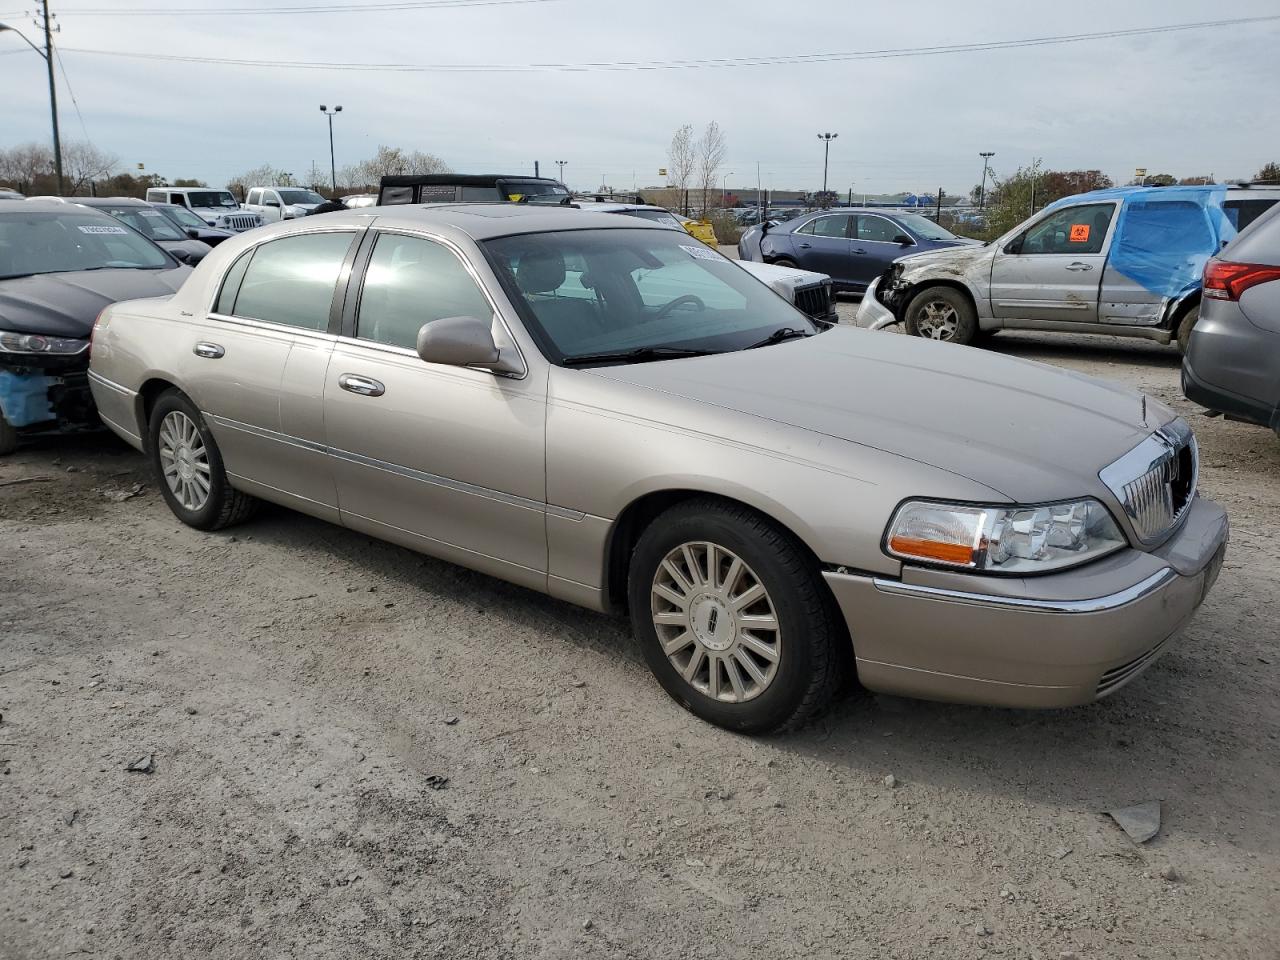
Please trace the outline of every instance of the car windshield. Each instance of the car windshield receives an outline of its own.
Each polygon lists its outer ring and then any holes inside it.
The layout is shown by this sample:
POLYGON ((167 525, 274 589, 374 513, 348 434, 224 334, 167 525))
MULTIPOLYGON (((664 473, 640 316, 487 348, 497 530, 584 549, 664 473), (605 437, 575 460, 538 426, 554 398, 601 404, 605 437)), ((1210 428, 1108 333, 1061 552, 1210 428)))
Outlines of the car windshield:
POLYGON ((156 208, 172 220, 182 226, 199 229, 208 229, 208 225, 202 219, 185 208, 177 205, 164 205, 156 208))
POLYGON ((536 181, 526 181, 506 180, 501 183, 508 200, 517 201, 528 198, 528 202, 555 203, 569 196, 568 190, 559 184, 536 181))
POLYGON ((187 239, 161 212, 153 209, 129 206, 116 208, 101 208, 117 219, 127 224, 150 239, 158 241, 181 241, 187 239))
POLYGON ((321 204, 325 202, 325 198, 312 190, 302 189, 280 189, 278 192, 283 203, 288 205, 305 204, 321 204))
POLYGON ((675 215, 665 210, 640 210, 623 210, 618 212, 623 214, 651 221, 665 226, 682 229, 682 225, 675 215))
POLYGON ((116 268, 125 269, 162 269, 174 266, 169 257, 151 242, 109 216, 86 212, 24 212, 0 213, 0 280, 29 275, 116 268))
POLYGON ((238 208, 238 204, 233 195, 228 191, 191 191, 186 194, 192 208, 238 208))
MULTIPOLYGON (((675 231, 639 228, 574 230, 519 235, 487 241, 484 246, 501 280, 544 352, 557 364, 599 355, 656 351, 730 352, 753 346, 784 328, 799 336, 818 332, 819 326, 732 261, 675 231)), ((656 354, 627 359, 660 359, 656 354)))
POLYGON ((913 232, 918 238, 935 241, 947 241, 961 239, 927 218, 918 214, 899 214, 895 217, 901 224, 913 232))

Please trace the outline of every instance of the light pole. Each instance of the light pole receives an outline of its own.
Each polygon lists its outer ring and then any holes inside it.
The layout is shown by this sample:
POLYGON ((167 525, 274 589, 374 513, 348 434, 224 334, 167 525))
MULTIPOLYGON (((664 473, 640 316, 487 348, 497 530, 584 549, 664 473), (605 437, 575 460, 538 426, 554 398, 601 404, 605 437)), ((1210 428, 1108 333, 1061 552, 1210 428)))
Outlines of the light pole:
POLYGON ((557 160, 555 162, 559 169, 559 179, 561 183, 564 183, 564 168, 567 164, 567 161, 557 160))
POLYGON ((43 50, 30 41, 22 32, 11 26, 0 22, 0 32, 8 31, 16 34, 46 61, 48 73, 55 168, 59 194, 64 193, 64 180, 55 83, 50 23, 46 0, 43 1, 43 24, 45 36, 45 46, 43 50))
POLYGON ((989 167, 989 159, 994 156, 994 152, 990 151, 985 151, 978 154, 983 158, 984 163, 981 186, 980 187, 980 209, 985 209, 985 183, 987 178, 989 167))
POLYGON ((731 171, 724 174, 722 178, 722 185, 721 208, 725 206, 726 193, 727 189, 727 177, 734 174, 731 171))
POLYGON ((332 190, 336 197, 337 188, 336 181, 336 166, 334 149, 333 128, 333 116, 342 111, 342 105, 336 105, 331 112, 326 105, 322 104, 319 108, 325 114, 328 120, 331 162, 331 172, 332 190))
POLYGON ((829 157, 829 148, 830 142, 838 137, 838 133, 832 133, 829 132, 817 134, 818 138, 824 142, 824 161, 823 194, 825 195, 827 191, 828 163, 829 157))

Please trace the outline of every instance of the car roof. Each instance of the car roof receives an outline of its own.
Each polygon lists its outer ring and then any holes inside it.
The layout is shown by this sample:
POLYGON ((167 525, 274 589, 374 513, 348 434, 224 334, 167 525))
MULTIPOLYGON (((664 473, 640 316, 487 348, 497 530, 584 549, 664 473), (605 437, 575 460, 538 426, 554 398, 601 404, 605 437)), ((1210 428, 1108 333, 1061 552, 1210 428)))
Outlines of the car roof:
POLYGON ((121 206, 129 206, 150 207, 148 203, 140 199, 128 197, 77 197, 73 198, 67 198, 69 202, 90 207, 121 206))
MULTIPOLYGON (((408 227, 447 226, 460 230, 476 240, 519 234, 581 229, 650 229, 665 230, 669 228, 638 218, 621 218, 611 213, 590 211, 568 206, 500 202, 491 203, 418 204, 360 208, 359 219, 374 217, 380 226, 399 225, 408 227)), ((343 217, 341 213, 327 216, 343 217)))
MULTIPOLYGON (((77 213, 76 207, 80 207, 82 211, 88 209, 79 204, 77 200, 73 199, 68 200, 32 198, 20 200, 0 198, 0 213, 35 212, 77 213)), ((107 213, 100 216, 108 217, 107 213)), ((97 213, 96 209, 92 212, 97 213)))

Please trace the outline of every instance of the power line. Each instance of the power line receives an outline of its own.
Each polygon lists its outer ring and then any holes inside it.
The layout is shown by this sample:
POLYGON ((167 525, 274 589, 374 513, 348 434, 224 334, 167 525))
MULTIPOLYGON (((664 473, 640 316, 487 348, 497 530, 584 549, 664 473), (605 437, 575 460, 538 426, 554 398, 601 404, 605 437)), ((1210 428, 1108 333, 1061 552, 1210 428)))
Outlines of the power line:
POLYGON ((331 14, 341 13, 400 12, 419 10, 468 8, 556 2, 561 0, 396 0, 396 2, 344 3, 313 6, 301 5, 250 7, 175 8, 170 6, 154 7, 136 7, 116 9, 67 8, 59 10, 62 15, 83 16, 195 16, 331 14))
POLYGON ((550 72, 641 71, 691 69, 719 69, 743 67, 891 59, 1025 48, 1188 31, 1262 24, 1280 20, 1280 14, 1254 17, 1165 25, 1090 33, 936 46, 815 54, 805 54, 718 59, 506 64, 415 64, 291 61, 219 58, 78 48, 63 48, 68 52, 142 60, 307 70, 329 70, 359 72, 444 73, 515 73, 550 72))

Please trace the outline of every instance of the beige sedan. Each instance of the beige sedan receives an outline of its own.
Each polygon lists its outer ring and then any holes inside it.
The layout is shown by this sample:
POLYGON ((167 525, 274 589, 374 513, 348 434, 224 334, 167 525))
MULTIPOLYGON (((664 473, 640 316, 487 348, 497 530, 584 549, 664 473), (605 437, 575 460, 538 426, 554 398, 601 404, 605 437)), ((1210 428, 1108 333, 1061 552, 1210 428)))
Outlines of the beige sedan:
POLYGON ((1200 604, 1218 570, 1228 534, 1224 510, 1196 494, 1197 452, 1190 431, 1166 406, 1106 383, 976 350, 815 323, 738 266, 686 236, 632 219, 565 208, 475 204, 340 212, 252 232, 218 245, 173 298, 120 303, 103 312, 94 333, 90 379, 103 421, 152 460, 168 503, 182 522, 210 531, 248 518, 259 500, 271 501, 594 609, 627 611, 651 668, 669 694, 701 717, 736 730, 760 732, 798 725, 822 709, 849 668, 868 689, 1013 707, 1079 705, 1115 691, 1152 663, 1200 604))

